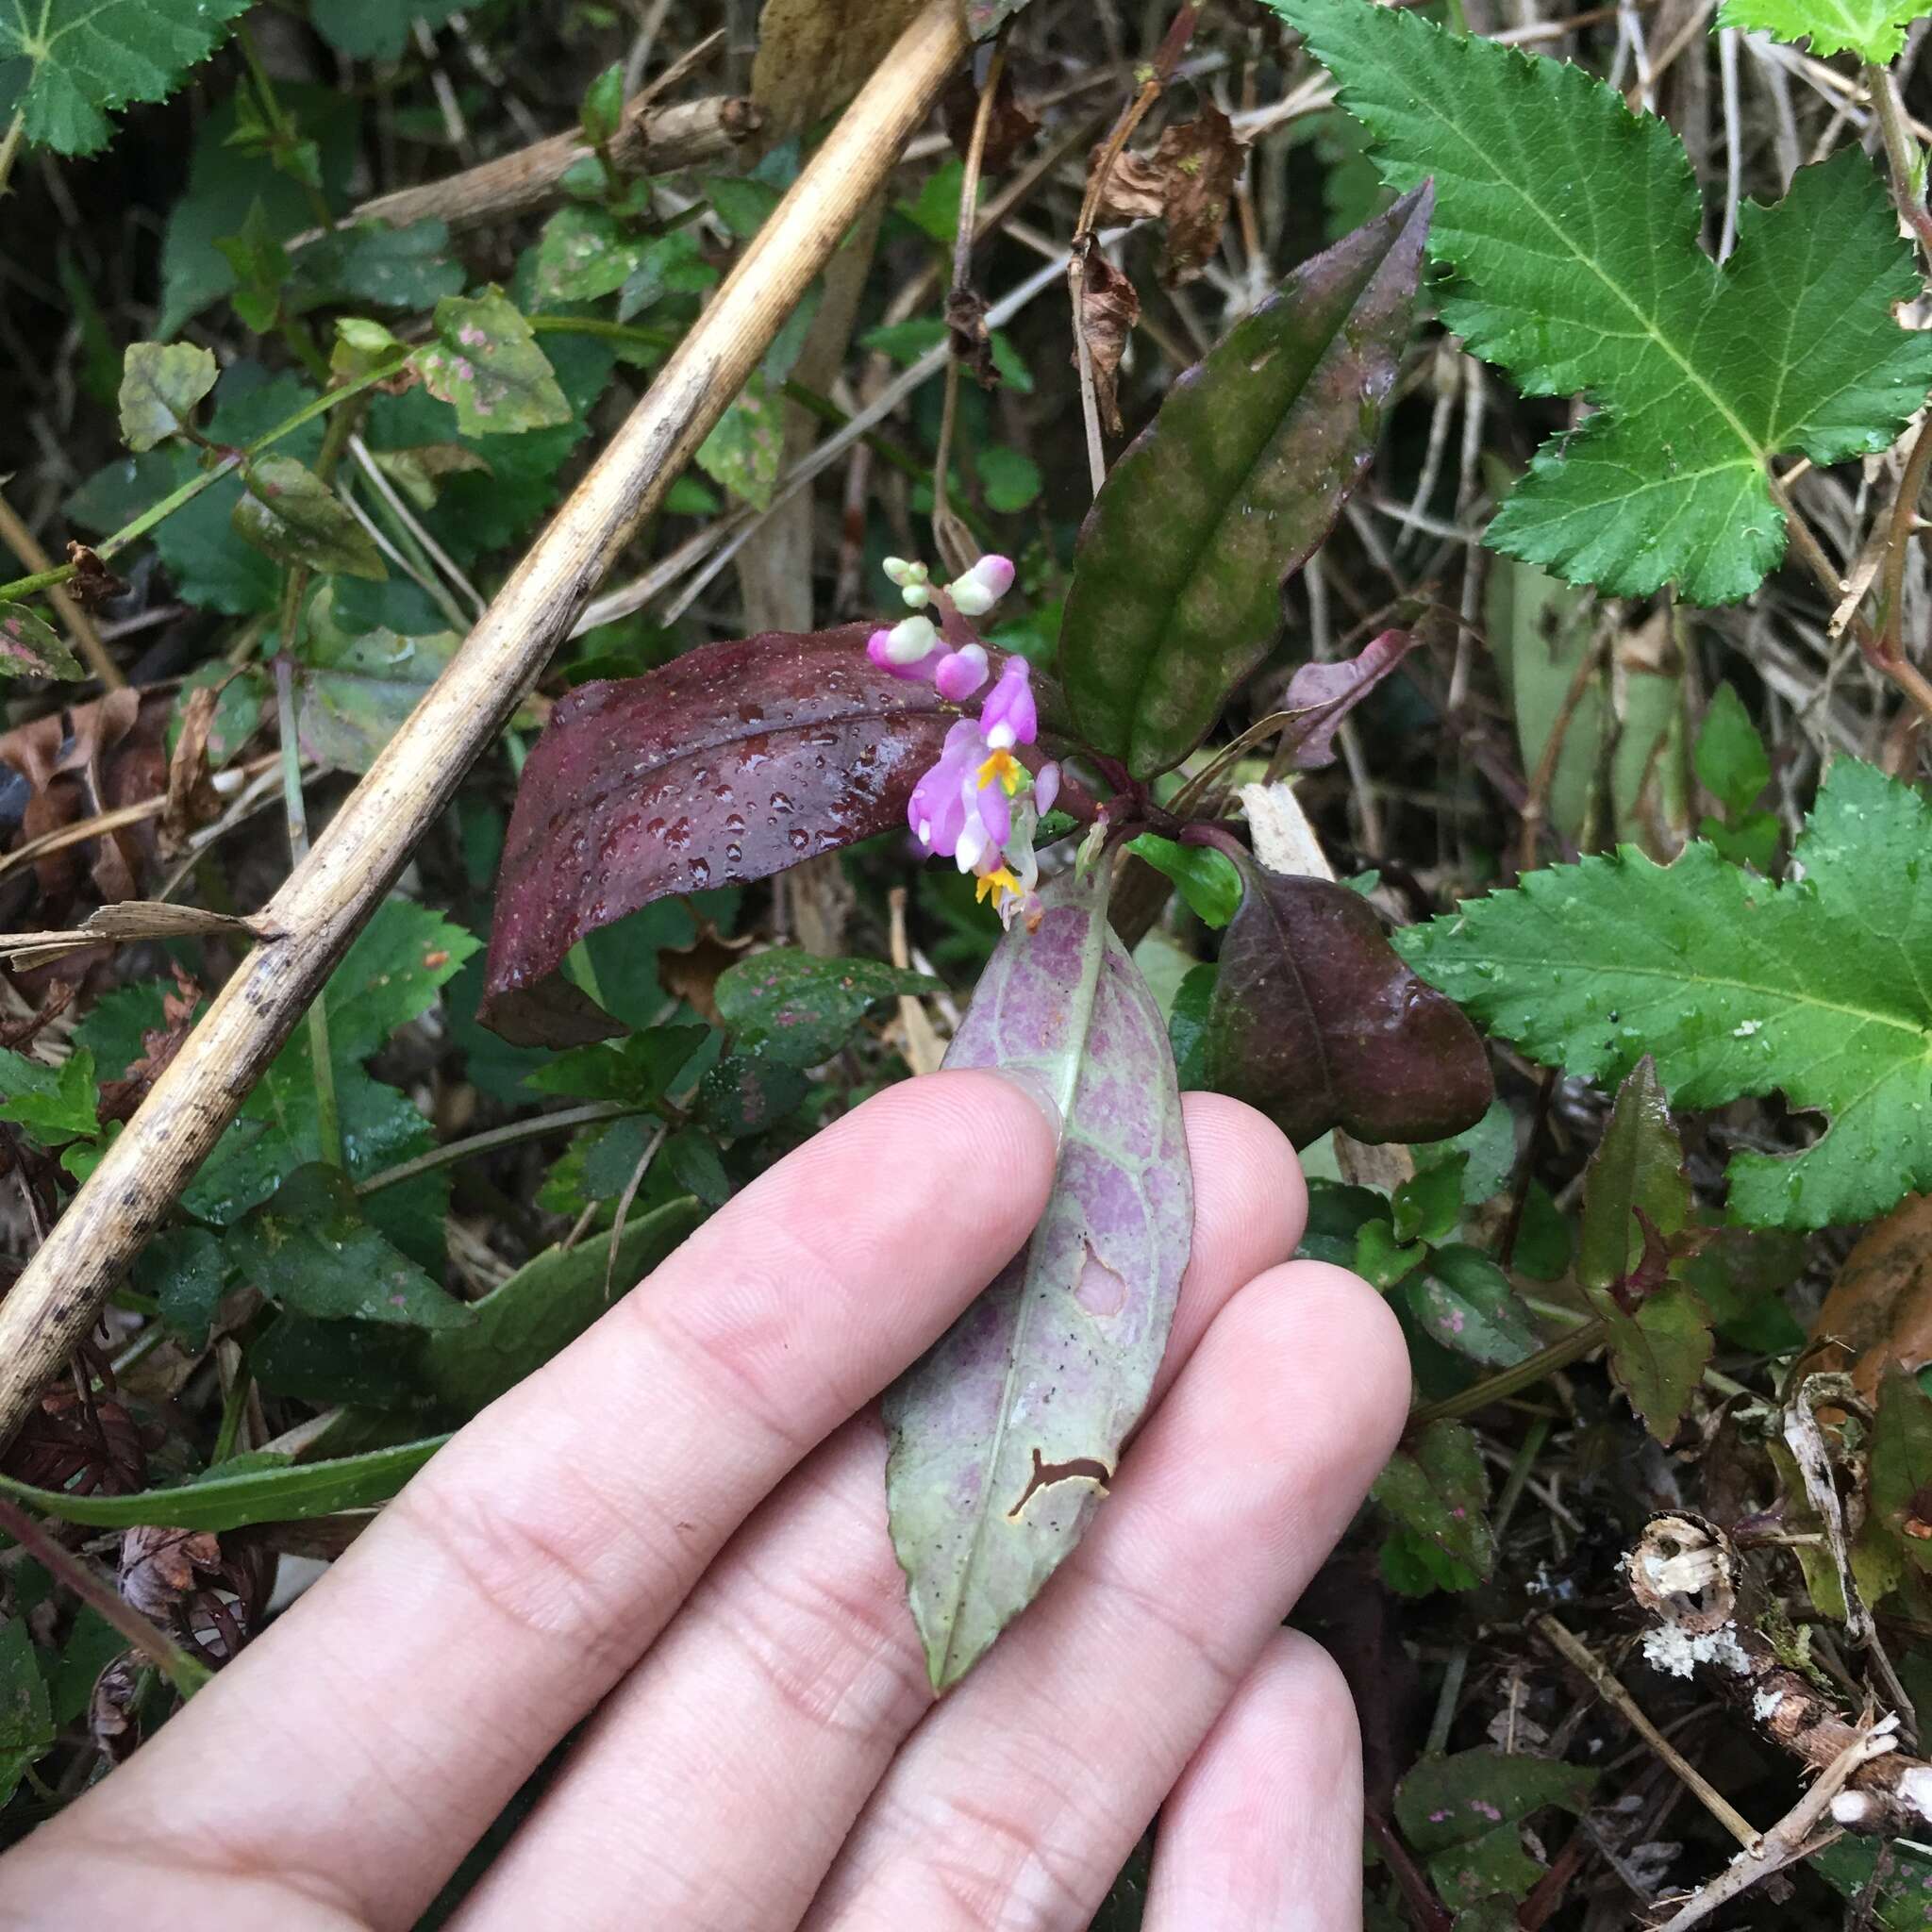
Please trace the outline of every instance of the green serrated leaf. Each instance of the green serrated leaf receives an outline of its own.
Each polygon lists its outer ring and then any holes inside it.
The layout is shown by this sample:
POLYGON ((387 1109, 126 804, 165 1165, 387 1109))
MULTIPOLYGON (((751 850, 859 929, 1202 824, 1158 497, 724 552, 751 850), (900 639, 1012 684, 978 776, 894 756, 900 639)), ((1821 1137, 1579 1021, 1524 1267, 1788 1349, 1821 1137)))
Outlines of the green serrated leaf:
POLYGON ((1620 594, 1644 594, 1675 581, 1687 602, 1714 606, 1748 595, 1783 554, 1785 533, 1765 477, 1770 458, 1797 450, 1822 464, 1889 446, 1932 383, 1932 336, 1899 328, 1891 306, 1917 293, 1919 282, 1884 186, 1856 147, 1798 173, 1780 205, 1742 207, 1736 253, 1721 267, 1697 246, 1704 208, 1684 147, 1661 120, 1632 116, 1617 92, 1571 64, 1441 30, 1408 12, 1355 0, 1271 0, 1341 81, 1344 101, 1377 138, 1383 176, 1399 188, 1434 176, 1439 196, 1431 250, 1463 278, 1441 310, 1445 325, 1532 394, 1587 393, 1600 408, 1581 429, 1542 452, 1490 526, 1494 547, 1620 594))
POLYGON ((318 1320, 351 1320, 426 1329, 455 1328, 474 1319, 469 1307, 450 1294, 362 1219, 350 1180, 341 1170, 318 1162, 299 1167, 284 1178, 273 1197, 229 1232, 228 1242, 235 1264, 267 1298, 296 1314, 318 1320))
POLYGON ((1521 1827, 1539 1810, 1552 1806, 1580 1815, 1597 1780, 1595 1772, 1545 1758, 1477 1748, 1445 1757, 1424 1757, 1404 1780, 1395 1796, 1395 1816, 1409 1845, 1424 1859, 1443 1900, 1457 1906, 1472 1905, 1499 1893, 1520 1900, 1541 1876, 1545 1867, 1525 1853, 1521 1827))
POLYGON ((537 344, 526 319, 498 288, 491 285, 476 297, 446 296, 435 306, 438 341, 421 353, 418 363, 429 392, 456 408, 459 427, 464 435, 508 434, 568 423, 574 411, 558 384, 550 360, 537 344))
POLYGON ((1850 50, 1862 60, 1886 66, 1903 51, 1905 26, 1928 11, 1927 0, 1724 0, 1718 16, 1720 25, 1746 32, 1760 31, 1785 42, 1808 40, 1812 52, 1821 58, 1850 50))
POLYGON ((91 1138, 98 1132, 93 1056, 84 1047, 77 1047, 57 1066, 42 1064, 9 1049, 0 1048, 0 1118, 22 1125, 41 1144, 52 1147, 76 1137, 91 1138))
POLYGON ((1731 1160, 1729 1218, 1747 1226, 1806 1228, 1862 1221, 1932 1183, 1932 898, 1918 888, 1932 830, 1932 812, 1922 793, 1853 758, 1833 764, 1793 857, 1804 876, 1774 886, 1725 861, 1708 844, 1693 843, 1667 869, 1632 849, 1527 874, 1520 888, 1465 903, 1456 913, 1395 935, 1395 943, 1418 972, 1489 1028, 1545 1063, 1602 1083, 1623 1077, 1647 1051, 1678 1107, 1702 1109, 1781 1090, 1794 1108, 1823 1110, 1830 1124, 1815 1144, 1785 1158, 1744 1149, 1731 1160))
POLYGON ((618 1041, 579 1047, 560 1053, 523 1083, 537 1091, 601 1101, 621 1101, 642 1107, 659 1099, 710 1035, 704 1025, 666 1025, 647 1028, 618 1041))
POLYGON ((716 997, 720 1017, 745 1051, 799 1070, 816 1066, 837 1053, 874 1004, 896 995, 940 991, 941 981, 869 959, 826 959, 791 948, 775 948, 732 965, 717 979, 716 997))
POLYGON ((562 302, 593 301, 620 290, 635 275, 656 243, 628 235, 608 209, 579 204, 559 208, 546 223, 537 247, 532 287, 539 305, 548 308, 562 302))
POLYGON ((190 1226, 161 1230, 148 1241, 133 1267, 134 1285, 158 1298, 161 1319, 191 1350, 206 1348, 211 1325, 233 1268, 219 1238, 206 1228, 190 1226))
POLYGON ((119 420, 124 441, 135 452, 146 451, 177 433, 192 418, 194 407, 214 388, 220 370, 215 358, 208 349, 188 343, 135 342, 126 349, 119 395, 119 420))
POLYGON ((1381 415, 1409 328, 1431 200, 1424 189, 1292 274, 1264 306, 1241 321, 1169 394, 1154 423, 1115 463, 1082 527, 1059 641, 1059 669, 1084 739, 1143 778, 1174 766, 1208 731, 1234 687, 1258 665, 1281 629, 1281 582, 1317 548, 1373 457, 1381 415))
POLYGON ((16 1616, 0 1623, 0 1805, 5 1805, 11 1797, 26 1769, 53 1744, 56 1731, 47 1690, 25 1619, 16 1616))
POLYGON ((384 581, 388 567, 370 535, 328 485, 292 456, 264 456, 246 467, 244 490, 231 515, 235 533, 280 563, 304 566, 317 572, 384 581))
POLYGON ((1420 1535, 1479 1581, 1489 1575, 1494 1553, 1487 1513, 1489 1483, 1474 1433, 1462 1424, 1446 1420, 1432 1423, 1403 1442, 1371 1491, 1374 1501, 1397 1523, 1420 1535))
POLYGON ((89 674, 61 637, 29 608, 14 603, 0 603, 0 676, 38 676, 75 679, 85 677, 89 674))
POLYGON ((112 131, 107 114, 133 103, 162 100, 226 38, 229 23, 245 10, 249 0, 40 0, 36 6, 18 0, 10 16, 0 12, 0 120, 18 112, 26 140, 69 155, 87 155, 106 144, 112 131))
POLYGON ((398 228, 377 219, 341 225, 306 244, 292 258, 294 280, 288 298, 292 311, 303 312, 325 303, 362 303, 391 308, 425 308, 461 291, 463 276, 460 263, 452 257, 447 225, 440 219, 424 219, 398 228))

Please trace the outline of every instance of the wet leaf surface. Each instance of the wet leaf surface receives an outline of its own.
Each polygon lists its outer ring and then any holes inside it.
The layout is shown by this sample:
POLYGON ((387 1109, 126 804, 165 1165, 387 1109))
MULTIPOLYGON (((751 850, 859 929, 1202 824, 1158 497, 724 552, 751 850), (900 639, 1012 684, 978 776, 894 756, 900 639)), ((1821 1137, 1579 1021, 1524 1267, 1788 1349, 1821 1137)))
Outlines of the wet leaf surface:
POLYGON ((236 533, 278 562, 379 581, 388 577, 387 566, 374 541, 333 491, 299 460, 286 456, 267 456, 251 464, 245 473, 245 488, 231 515, 236 533))
POLYGON ((1258 665, 1281 629, 1281 584, 1321 542, 1372 458, 1386 399, 1407 335, 1431 203, 1424 187, 1301 268, 1174 386, 1157 419, 1116 462, 1082 529, 1058 658, 1075 718, 1088 741, 1145 777, 1176 764, 1206 735, 1232 690, 1258 665))
POLYGON ((792 948, 774 948, 731 966, 717 979, 716 995, 721 1020, 745 1050, 800 1069, 820 1065, 841 1048, 868 1012, 879 1002, 903 994, 919 994, 941 990, 943 984, 932 976, 865 959, 824 959, 792 948))
POLYGON ((1067 874, 1048 888, 1038 929, 1016 925, 991 960, 945 1062, 949 1067, 1026 1069, 1057 1096, 1064 1124, 1054 1191, 1032 1240, 932 1351, 888 1392, 884 1408, 892 1444, 887 1477, 891 1527, 936 1689, 958 1682, 1012 1616, 1027 1605, 1083 1534, 1145 1400, 1161 1356, 1191 1240, 1191 1184, 1171 1055, 1160 1015, 1144 982, 1106 921, 1104 866, 1083 882, 1067 874))
POLYGON ((1429 1874, 1445 1903, 1470 1906, 1497 1892, 1520 1899, 1542 1875, 1544 1865, 1526 1855, 1521 1825, 1538 1811, 1553 1806, 1580 1814, 1596 1781, 1592 1771, 1542 1758, 1479 1749, 1422 1761, 1402 1783, 1396 1798, 1396 1818, 1407 1841, 1427 1862, 1429 1874))
POLYGON ((1474 1031, 1454 1004, 1424 984, 1395 955, 1374 909, 1359 894, 1330 881, 1273 874, 1243 858, 1244 896, 1226 931, 1206 1041, 1209 1084, 1267 1112, 1299 1147, 1339 1125, 1364 1141, 1438 1140, 1474 1125, 1494 1097, 1486 1054, 1474 1031))
POLYGON ((552 978, 570 947, 588 933, 666 895, 767 876, 802 859, 904 824, 905 804, 921 771, 936 759, 953 716, 928 686, 889 676, 865 658, 866 625, 808 634, 773 633, 702 647, 642 677, 583 686, 559 704, 526 765, 508 835, 481 1014, 486 1024, 520 1044, 575 1044, 617 1030, 573 985, 552 978))
POLYGON ((1398 1524, 1421 1537, 1468 1574, 1471 1583, 1488 1577, 1495 1556, 1487 1513, 1489 1483, 1475 1438, 1465 1424, 1442 1419, 1406 1439, 1371 1491, 1376 1504, 1398 1524))
POLYGON ((57 632, 27 607, 12 603, 0 603, 0 675, 76 679, 87 675, 85 669, 57 632))

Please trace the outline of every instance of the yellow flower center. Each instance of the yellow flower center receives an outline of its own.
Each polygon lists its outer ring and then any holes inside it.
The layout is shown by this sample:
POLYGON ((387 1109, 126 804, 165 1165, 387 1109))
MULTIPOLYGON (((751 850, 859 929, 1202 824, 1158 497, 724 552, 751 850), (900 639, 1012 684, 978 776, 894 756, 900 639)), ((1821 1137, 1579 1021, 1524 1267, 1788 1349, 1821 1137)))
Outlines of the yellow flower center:
POLYGON ((1020 896, 1022 892, 1019 883, 1006 867, 1002 866, 989 874, 978 876, 975 893, 975 903, 982 903, 991 894, 997 910, 1008 896, 1020 896))
POLYGON ((1016 794, 1024 781, 1024 769, 1011 752, 1004 749, 995 749, 982 763, 976 774, 976 784, 981 787, 996 781, 1009 796, 1016 794))

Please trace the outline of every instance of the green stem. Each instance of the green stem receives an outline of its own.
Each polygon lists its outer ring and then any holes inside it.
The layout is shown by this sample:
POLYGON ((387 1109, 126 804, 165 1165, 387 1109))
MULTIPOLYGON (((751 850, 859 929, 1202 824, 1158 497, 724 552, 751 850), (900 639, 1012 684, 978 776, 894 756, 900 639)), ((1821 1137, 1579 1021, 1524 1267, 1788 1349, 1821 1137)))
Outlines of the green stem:
POLYGON ((1928 212, 1921 172, 1921 157, 1907 125, 1890 68, 1868 61, 1863 67, 1863 77, 1880 125, 1896 205, 1906 223, 1911 227, 1928 259, 1932 259, 1932 212, 1928 212))
POLYGON ((1606 1323, 1595 1317, 1573 1332, 1526 1359, 1456 1394, 1415 1409, 1409 1418, 1411 1430, 1437 1421, 1465 1417, 1528 1388, 1598 1347, 1606 1337, 1606 1323))
POLYGON ((253 1383, 252 1363, 252 1346, 242 1346, 235 1370, 234 1378, 226 1394, 215 1441, 209 1459, 211 1466, 224 1462, 235 1454, 253 1383))
MULTIPOLYGON (((315 397, 269 431, 242 449, 225 455, 217 464, 192 477, 93 548, 104 561, 119 553, 215 483, 311 420, 334 410, 346 401, 394 376, 409 358, 405 358, 365 374, 352 382, 315 397)), ((71 562, 0 586, 0 601, 10 601, 67 581, 75 575, 75 568, 71 562)))
POLYGON ((0 199, 5 197, 13 164, 24 142, 24 110, 17 110, 12 116, 4 138, 0 140, 0 199))
POLYGON ((51 1537, 35 1519, 10 1501, 0 1499, 0 1529, 25 1549, 44 1569, 121 1634, 169 1678, 185 1702, 203 1687, 212 1674, 105 1582, 90 1564, 51 1537))
POLYGON ((625 1102, 598 1102, 510 1123, 436 1148, 358 1182, 355 1187, 358 1196, 367 1196, 446 1166, 496 1149, 586 1125, 600 1124, 660 1110, 658 1104, 643 1105, 625 1102))
MULTIPOLYGON (((299 567, 291 573, 284 599, 281 647, 275 660, 276 694, 289 837, 292 861, 299 866, 308 852, 291 657, 302 592, 308 574, 299 567)), ((307 1018, 317 1114, 317 1139, 321 1159, 339 1170, 346 1167, 330 1052, 325 990, 309 1003, 307 1018)))
MULTIPOLYGON (((267 72, 261 64, 245 24, 237 23, 236 36, 272 138, 272 144, 278 153, 286 153, 295 145, 299 135, 293 119, 281 105, 267 72)), ((331 232, 337 224, 325 197, 311 182, 297 178, 323 230, 331 232)))

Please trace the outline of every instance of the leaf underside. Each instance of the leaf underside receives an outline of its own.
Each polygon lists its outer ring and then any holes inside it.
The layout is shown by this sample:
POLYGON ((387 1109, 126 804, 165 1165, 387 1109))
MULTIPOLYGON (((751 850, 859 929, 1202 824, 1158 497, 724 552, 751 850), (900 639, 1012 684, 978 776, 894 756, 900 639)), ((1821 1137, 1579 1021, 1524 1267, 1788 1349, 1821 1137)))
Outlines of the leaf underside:
POLYGON ((1782 1090, 1792 1108, 1824 1112, 1829 1124, 1817 1142, 1790 1157, 1740 1150, 1729 1164, 1731 1219, 1750 1225, 1803 1228, 1862 1221, 1932 1183, 1932 1141, 1925 1132, 1932 1091, 1932 897, 1918 889, 1932 832, 1932 811, 1920 792, 1855 759, 1841 758, 1830 769, 1793 857, 1802 877, 1774 887, 1695 842, 1666 869, 1633 849, 1528 874, 1522 884, 1396 937, 1414 968, 1489 1028, 1545 1063, 1602 1083, 1623 1077, 1647 1051, 1677 1107, 1699 1110, 1782 1090))
POLYGON ((1086 741, 1144 778, 1175 765, 1208 734, 1230 691, 1260 663, 1281 629, 1281 584, 1320 544, 1374 456, 1382 409, 1408 334, 1431 202, 1424 188, 1303 265, 1172 388, 1156 420, 1117 460, 1082 528, 1058 660, 1074 717, 1086 741))
POLYGON ((555 976, 569 948, 587 934, 665 895, 752 880, 904 823, 905 805, 921 771, 936 759, 954 717, 927 685, 891 677, 866 659, 867 625, 808 634, 771 633, 701 647, 641 677, 584 685, 558 705, 525 770, 506 841, 481 1019, 518 1044, 574 1044, 620 1030, 570 984, 555 976))
POLYGON ((1432 176, 1438 198, 1430 251, 1461 277, 1441 309, 1446 325, 1533 395, 1584 393, 1599 409, 1578 431, 1544 448, 1490 526, 1494 547, 1617 594, 1644 594, 1674 581, 1689 602, 1714 606, 1748 595, 1781 557, 1786 534, 1766 483, 1767 459, 1796 450, 1821 465, 1889 446, 1932 383, 1932 336, 1899 328, 1890 309, 1918 285, 1889 199, 1867 159, 1853 148, 1799 173, 1774 208, 1743 205, 1735 254, 1722 268, 1700 249, 1701 198, 1684 146, 1659 119, 1630 114, 1618 94, 1574 65, 1443 31, 1407 12, 1353 0, 1271 0, 1340 80, 1344 102, 1375 136, 1383 177, 1402 189, 1432 176))
POLYGON ((884 1400, 891 1444, 887 1485, 891 1530, 937 1690, 960 1678, 1010 1619, 1028 1604, 1084 1533, 1159 1364, 1191 1241, 1191 1184, 1174 1068, 1160 1014, 1146 985, 1105 919, 1106 866, 1084 882, 1066 876, 1048 888, 1039 929, 1015 928, 988 965, 945 1065, 1027 1069, 1051 1086, 1065 1123, 1052 1196, 1027 1247, 884 1400))

